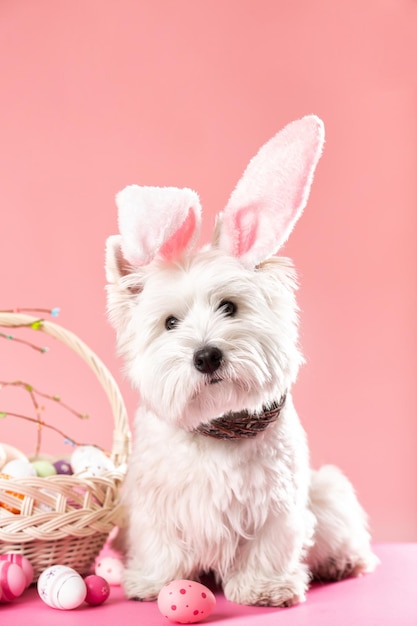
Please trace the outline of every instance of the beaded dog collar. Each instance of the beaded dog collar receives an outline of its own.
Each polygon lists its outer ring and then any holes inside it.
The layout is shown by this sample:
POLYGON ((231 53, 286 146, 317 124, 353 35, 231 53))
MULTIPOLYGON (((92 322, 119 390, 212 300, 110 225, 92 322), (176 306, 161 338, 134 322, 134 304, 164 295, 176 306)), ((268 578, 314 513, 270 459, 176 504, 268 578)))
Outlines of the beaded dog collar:
POLYGON ((261 414, 254 414, 247 411, 243 411, 235 413, 228 413, 205 424, 201 424, 194 432, 201 435, 214 438, 231 440, 238 439, 253 438, 259 433, 264 431, 269 425, 277 420, 286 401, 286 394, 284 394, 278 402, 274 402, 270 405, 264 406, 261 414))

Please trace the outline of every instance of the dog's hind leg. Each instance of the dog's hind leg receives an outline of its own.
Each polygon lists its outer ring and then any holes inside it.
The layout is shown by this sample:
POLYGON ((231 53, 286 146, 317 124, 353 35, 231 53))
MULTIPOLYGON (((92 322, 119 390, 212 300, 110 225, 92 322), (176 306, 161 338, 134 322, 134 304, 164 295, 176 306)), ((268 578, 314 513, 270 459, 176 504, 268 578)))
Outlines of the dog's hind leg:
POLYGON ((352 485, 338 468, 328 465, 312 473, 310 492, 310 508, 317 521, 313 545, 309 550, 306 560, 313 578, 323 581, 339 580, 351 576, 357 576, 374 570, 379 561, 371 549, 367 517, 358 500, 352 485))

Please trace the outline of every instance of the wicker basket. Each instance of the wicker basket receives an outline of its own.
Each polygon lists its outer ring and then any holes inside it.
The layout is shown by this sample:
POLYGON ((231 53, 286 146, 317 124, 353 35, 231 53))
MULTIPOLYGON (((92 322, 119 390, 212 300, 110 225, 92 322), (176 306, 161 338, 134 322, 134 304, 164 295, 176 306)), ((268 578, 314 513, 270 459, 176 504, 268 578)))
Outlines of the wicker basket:
MULTIPOLYGON (((117 523, 119 512, 119 489, 124 476, 124 469, 130 450, 131 437, 126 410, 120 391, 113 377, 93 351, 74 334, 55 323, 43 320, 39 329, 65 344, 86 361, 103 387, 111 406, 115 425, 111 454, 116 470, 99 477, 78 478, 74 476, 56 475, 43 478, 36 477, 30 478, 0 479, 0 500, 15 512, 0 507, 0 553, 17 552, 28 558, 34 567, 35 581, 44 569, 54 564, 62 564, 72 567, 81 574, 88 573, 110 532, 117 523)), ((37 322, 38 318, 18 313, 0 313, 0 326, 19 327, 37 322)))

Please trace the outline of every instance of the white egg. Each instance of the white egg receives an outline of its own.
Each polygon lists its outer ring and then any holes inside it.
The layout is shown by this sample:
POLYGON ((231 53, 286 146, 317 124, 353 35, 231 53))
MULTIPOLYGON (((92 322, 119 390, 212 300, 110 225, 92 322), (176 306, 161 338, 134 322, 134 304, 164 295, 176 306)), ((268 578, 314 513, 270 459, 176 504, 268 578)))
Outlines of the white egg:
POLYGON ((28 460, 26 456, 23 452, 16 448, 8 444, 2 443, 0 445, 0 467, 3 467, 5 463, 11 460, 15 459, 19 459, 28 460))
POLYGON ((10 476, 15 478, 28 477, 32 477, 37 475, 36 471, 34 467, 28 460, 22 459, 14 459, 7 462, 2 469, 2 471, 10 476))
POLYGON ((112 461, 102 450, 91 445, 86 445, 76 448, 71 457, 71 464, 74 474, 85 477, 92 476, 100 476, 109 471, 114 471, 115 467, 112 461))
POLYGON ((3 467, 7 460, 7 455, 3 445, 1 443, 0 446, 0 469, 3 467))
POLYGON ((61 565, 54 565, 43 571, 38 580, 37 587, 40 598, 49 606, 53 608, 65 610, 75 609, 84 602, 87 592, 87 588, 83 579, 76 571, 69 567, 61 565))

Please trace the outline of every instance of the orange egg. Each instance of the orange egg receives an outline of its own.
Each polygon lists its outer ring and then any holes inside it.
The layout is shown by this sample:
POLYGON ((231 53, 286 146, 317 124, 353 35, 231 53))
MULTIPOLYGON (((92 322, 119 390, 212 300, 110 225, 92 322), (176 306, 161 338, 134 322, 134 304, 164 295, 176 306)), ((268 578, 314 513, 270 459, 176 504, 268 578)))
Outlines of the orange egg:
MULTIPOLYGON (((9 511, 14 514, 20 514, 20 510, 3 502, 0 499, 0 508, 3 508, 9 511)), ((6 491, 7 494, 15 497, 21 500, 25 499, 24 498, 24 495, 13 491, 6 491)), ((0 473, 0 479, 6 480, 10 480, 11 478, 8 474, 0 473)))

